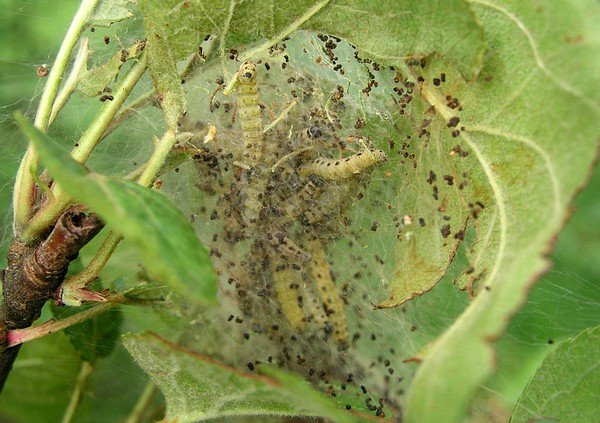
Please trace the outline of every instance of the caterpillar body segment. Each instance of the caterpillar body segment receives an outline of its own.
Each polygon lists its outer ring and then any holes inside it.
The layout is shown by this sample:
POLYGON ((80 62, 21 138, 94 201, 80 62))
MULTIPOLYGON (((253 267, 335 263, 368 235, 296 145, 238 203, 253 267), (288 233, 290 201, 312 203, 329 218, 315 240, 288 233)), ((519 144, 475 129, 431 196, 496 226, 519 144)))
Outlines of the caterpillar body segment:
POLYGON ((245 164, 251 167, 256 167, 262 157, 263 150, 261 109, 259 105, 257 81, 258 77, 256 66, 250 62, 244 62, 240 67, 237 73, 237 111, 243 132, 244 148, 244 155, 243 160, 245 164))
POLYGON ((317 294, 321 300, 329 322, 332 327, 332 334, 335 340, 341 349, 346 349, 349 345, 349 338, 344 309, 344 304, 340 292, 336 286, 331 276, 329 263, 327 261, 321 242, 318 240, 309 241, 308 248, 312 257, 311 266, 311 275, 315 283, 317 294))
POLYGON ((264 206, 263 201, 264 192, 268 181, 255 173, 261 170, 251 169, 246 171, 245 171, 241 181, 241 191, 243 207, 242 214, 242 219, 244 227, 247 231, 253 231, 257 224, 259 219, 260 213, 264 206))
POLYGON ((316 175, 328 180, 337 181, 347 179, 355 175, 369 170, 370 168, 383 162, 387 159, 386 153, 381 150, 375 149, 370 149, 345 158, 337 159, 318 158, 311 162, 301 167, 298 172, 302 176, 316 175))
POLYGON ((272 274, 274 291, 281 308, 283 314, 294 330, 301 332, 306 328, 306 322, 303 307, 302 287, 304 283, 300 272, 292 268, 288 262, 276 254, 271 254, 270 261, 270 270, 272 274))

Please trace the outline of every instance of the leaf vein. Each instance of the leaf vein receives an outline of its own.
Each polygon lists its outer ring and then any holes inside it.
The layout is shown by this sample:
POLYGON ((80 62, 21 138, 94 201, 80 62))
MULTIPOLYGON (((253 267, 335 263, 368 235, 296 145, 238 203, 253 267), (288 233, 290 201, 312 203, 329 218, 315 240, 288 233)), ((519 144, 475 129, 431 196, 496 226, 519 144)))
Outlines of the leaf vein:
POLYGON ((537 67, 554 83, 568 93, 580 100, 597 113, 600 114, 600 105, 595 102, 591 99, 587 97, 581 92, 555 75, 546 65, 540 54, 537 43, 531 32, 522 20, 506 9, 500 6, 491 3, 485 0, 468 0, 469 2, 487 7, 495 10, 506 16, 510 20, 511 20, 526 37, 533 53, 537 67))

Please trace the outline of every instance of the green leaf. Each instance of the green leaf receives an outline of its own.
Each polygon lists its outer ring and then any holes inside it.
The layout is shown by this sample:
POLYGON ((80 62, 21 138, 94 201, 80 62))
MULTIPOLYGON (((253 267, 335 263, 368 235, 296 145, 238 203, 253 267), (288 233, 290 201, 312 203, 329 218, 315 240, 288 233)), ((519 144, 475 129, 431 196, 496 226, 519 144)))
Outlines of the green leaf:
POLYGON ((149 270, 157 277, 188 298, 198 298, 205 301, 211 301, 215 299, 216 286, 215 277, 207 252, 200 244, 190 224, 180 212, 162 194, 132 182, 91 172, 70 157, 66 151, 48 136, 37 129, 22 114, 16 114, 15 119, 27 137, 32 142, 50 173, 65 192, 88 206, 102 217, 109 226, 137 245, 144 254, 145 263, 149 270))
POLYGON ((67 406, 81 365, 78 354, 65 337, 60 334, 54 334, 23 345, 0 397, 0 422, 60 421, 67 406))
MULTIPOLYGON (((186 105, 180 78, 177 70, 176 61, 172 51, 167 41, 160 33, 160 29, 165 24, 164 17, 149 13, 145 13, 144 23, 148 42, 148 48, 147 52, 148 56, 149 69, 168 128, 175 132, 177 131, 177 126, 186 109, 186 105)), ((146 11, 150 8, 147 5, 151 2, 147 1, 143 3, 143 10, 146 11)))
POLYGON ((582 331, 578 335, 563 342, 553 351, 548 354, 520 397, 511 419, 515 423, 533 421, 546 418, 551 421, 576 422, 595 421, 598 417, 598 404, 600 404, 600 394, 598 390, 598 381, 600 381, 600 325, 594 328, 582 331))
POLYGON ((400 1, 380 0, 295 1, 286 3, 284 7, 273 7, 273 3, 265 0, 250 2, 213 1, 209 9, 203 2, 158 1, 147 0, 144 11, 146 18, 163 20, 162 35, 169 42, 177 59, 196 51, 205 34, 212 34, 220 38, 223 50, 228 56, 230 48, 239 49, 262 39, 275 37, 274 42, 278 42, 277 35, 286 35, 294 29, 302 28, 330 33, 351 41, 366 55, 383 62, 401 64, 408 56, 419 58, 435 52, 442 54, 469 77, 476 74, 480 66, 484 47, 481 29, 468 5, 461 0, 432 1, 404 0, 400 1))
POLYGON ((128 6, 131 4, 136 4, 138 0, 102 0, 94 12, 90 17, 89 22, 91 25, 103 27, 109 27, 114 23, 123 21, 134 17, 134 14, 129 10, 128 6))
MULTIPOLYGON (((600 92, 585 88, 598 85, 599 66, 598 57, 599 30, 592 22, 590 10, 599 10, 594 2, 559 2, 551 8, 538 9, 526 2, 506 4, 499 1, 472 1, 472 7, 483 27, 486 41, 490 46, 479 78, 471 83, 456 81, 445 92, 437 89, 427 82, 420 93, 446 120, 456 112, 445 107, 445 95, 458 98, 463 109, 459 114, 460 124, 465 126, 457 140, 477 161, 479 168, 469 174, 485 207, 473 224, 476 234, 468 252, 471 269, 458 282, 465 287, 480 278, 480 291, 468 308, 444 334, 432 345, 419 368, 409 392, 405 418, 408 422, 419 421, 453 422, 462 420, 479 385, 491 375, 495 367, 493 342, 501 336, 513 314, 522 306, 532 285, 550 265, 544 257, 562 225, 572 198, 586 180, 598 148, 597 135, 600 130, 600 92), (571 40, 580 33, 581 43, 571 40)), ((433 62, 424 79, 437 75, 445 68, 433 62)))
POLYGON ((109 87, 116 79, 122 67, 126 61, 133 58, 137 58, 144 49, 146 41, 138 41, 128 48, 122 50, 114 56, 107 62, 91 70, 87 70, 80 75, 78 79, 76 89, 85 95, 90 97, 94 97, 103 94, 110 94, 111 91, 109 87))
POLYGON ((348 422, 361 421, 357 417, 336 408, 336 404, 309 386, 309 384, 293 374, 286 373, 271 367, 260 367, 267 376, 243 372, 211 358, 194 352, 151 333, 138 334, 128 334, 123 336, 123 344, 139 365, 147 372, 163 393, 167 402, 166 418, 184 422, 197 422, 219 417, 248 416, 318 416, 325 417, 337 422, 348 422))
MULTIPOLYGON (((72 344, 78 352, 82 360, 94 364, 100 358, 108 356, 114 348, 119 338, 123 317, 121 310, 118 308, 112 308, 104 313, 65 329, 64 332, 72 344)), ((52 314, 59 320, 83 311, 83 307, 59 307, 53 304, 51 306, 52 314)))

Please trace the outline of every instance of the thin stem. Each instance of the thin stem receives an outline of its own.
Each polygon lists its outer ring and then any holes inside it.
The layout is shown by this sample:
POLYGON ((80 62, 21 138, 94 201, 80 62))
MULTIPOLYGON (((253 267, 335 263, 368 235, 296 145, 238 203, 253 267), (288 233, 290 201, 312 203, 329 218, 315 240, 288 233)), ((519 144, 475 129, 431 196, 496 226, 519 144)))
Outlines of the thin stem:
POLYGON ((297 105, 297 102, 294 100, 281 112, 279 116, 263 129, 263 134, 267 133, 269 131, 275 127, 279 122, 286 118, 289 113, 290 110, 297 105))
MULTIPOLYGON (((75 45, 81 34, 89 16, 99 0, 83 0, 69 28, 50 71, 39 105, 35 120, 35 125, 44 132, 48 129, 50 113, 70 56, 75 45)), ((29 220, 35 196, 35 185, 30 170, 36 167, 38 162, 38 156, 31 145, 27 150, 20 164, 16 177, 13 196, 14 219, 13 223, 14 233, 18 236, 29 220)))
POLYGON ((156 385, 150 380, 146 385, 134 407, 128 416, 124 423, 138 423, 142 420, 144 412, 146 411, 156 391, 156 385))
MULTIPOLYGON (((114 100, 105 105, 96 116, 88 128, 81 137, 71 154, 74 159, 82 163, 86 161, 94 148, 100 140, 102 135, 114 117, 121 106, 144 73, 146 69, 146 56, 143 52, 138 62, 134 64, 124 79, 114 93, 114 100)), ((34 242, 60 215, 71 201, 69 197, 57 187, 54 191, 55 197, 47 202, 34 216, 22 235, 22 239, 27 243, 34 242)))
MULTIPOLYGON (((130 103, 117 114, 108 127, 102 136, 102 139, 109 135, 113 131, 121 125, 125 121, 131 117, 136 112, 153 103, 157 103, 156 94, 155 89, 151 89, 141 95, 130 103)), ((179 76, 183 79, 190 75, 197 67, 199 62, 200 62, 198 53, 195 53, 189 56, 179 76)))
POLYGON ((88 285, 95 280, 114 252, 122 239, 122 236, 114 232, 110 232, 92 259, 88 264, 83 271, 71 277, 67 278, 62 285, 64 289, 73 289, 82 288, 88 285))
POLYGON ((81 163, 84 163, 100 140, 104 132, 108 127, 118 111, 125 101, 146 70, 147 64, 147 59, 146 54, 142 52, 138 62, 133 65, 122 82, 116 89, 114 93, 114 99, 106 104, 100 111, 86 131, 82 135, 76 146, 71 153, 72 157, 81 163))
POLYGON ((93 367, 91 363, 87 361, 83 361, 81 366, 80 371, 77 377, 74 389, 72 393, 70 401, 68 406, 64 414, 62 419, 62 423, 69 423, 71 422, 80 403, 83 391, 87 381, 89 377, 93 371, 93 367))
POLYGON ((58 93, 52 107, 49 119, 48 126, 50 126, 60 111, 67 102, 76 87, 78 79, 83 71, 86 69, 87 60, 90 54, 89 45, 89 38, 83 38, 81 44, 68 77, 60 91, 58 93))
POLYGON ((8 348, 18 345, 40 338, 80 323, 97 315, 107 311, 124 302, 122 297, 116 300, 112 297, 109 301, 90 308, 82 312, 57 321, 51 320, 40 325, 22 329, 11 330, 8 334, 8 348))
POLYGON ((160 141, 156 145, 154 152, 148 161, 141 175, 138 180, 139 185, 149 186, 153 183, 161 168, 165 162, 168 155, 177 139, 173 131, 167 130, 160 141))
POLYGON ((87 22, 89 16, 98 2, 98 0, 83 0, 77 12, 65 37, 52 67, 48 76, 48 80, 41 98, 35 121, 35 125, 42 131, 46 131, 51 110, 53 104, 70 56, 87 22))
POLYGON ((156 91, 152 89, 141 95, 133 101, 125 108, 118 113, 113 120, 101 138, 105 138, 117 128, 125 121, 133 116, 135 112, 136 112, 144 108, 153 103, 157 104, 156 91))
POLYGON ((154 299, 135 299, 129 298, 121 294, 115 294, 108 297, 106 302, 101 303, 86 310, 76 314, 57 321, 52 319, 40 325, 21 329, 10 330, 7 336, 8 348, 14 347, 30 341, 35 340, 75 325, 107 311, 119 305, 142 305, 155 303, 160 300, 154 299))

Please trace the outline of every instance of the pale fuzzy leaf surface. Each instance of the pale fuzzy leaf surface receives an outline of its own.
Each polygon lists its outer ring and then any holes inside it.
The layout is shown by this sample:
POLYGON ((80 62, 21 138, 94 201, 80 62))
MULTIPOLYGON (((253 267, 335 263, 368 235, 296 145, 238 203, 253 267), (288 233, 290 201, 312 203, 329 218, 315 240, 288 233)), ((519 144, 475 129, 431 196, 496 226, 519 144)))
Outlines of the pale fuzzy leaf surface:
POLYGON ((306 382, 294 375, 284 373, 272 367, 264 370, 268 376, 258 374, 256 369, 253 373, 241 372, 214 359, 194 352, 151 333, 123 335, 123 343, 135 360, 150 376, 164 394, 167 404, 166 418, 182 422, 196 422, 221 417, 270 415, 275 416, 322 416, 337 422, 350 422, 361 421, 358 417, 337 409, 336 404, 314 389, 306 382))
POLYGON ((301 1, 287 2, 283 8, 281 4, 263 0, 251 2, 241 1, 215 0, 209 4, 201 1, 181 2, 176 0, 160 1, 149 1, 145 2, 147 19, 164 20, 161 34, 169 41, 177 59, 196 51, 203 38, 208 34, 219 37, 219 47, 222 53, 229 55, 232 48, 244 53, 252 43, 300 28, 321 31, 342 37, 356 44, 366 56, 400 64, 409 56, 419 58, 435 52, 442 54, 465 74, 470 77, 478 73, 484 48, 482 31, 468 5, 464 1, 367 0, 301 1))
POLYGON ((111 86, 115 83, 121 69, 126 61, 132 59, 137 58, 146 45, 145 41, 138 41, 130 47, 122 50, 105 63, 82 73, 78 79, 76 89, 83 94, 92 97, 98 96, 102 94, 110 95, 111 91, 111 86))
POLYGON ((137 0, 102 0, 88 20, 91 25, 103 27, 109 27, 114 23, 123 21, 135 17, 130 8, 139 1, 137 0))
POLYGON ((595 421, 598 416, 598 404, 600 404, 600 391, 598 387, 600 379, 600 326, 582 331, 576 336, 563 342, 553 351, 548 354, 522 394, 517 404, 511 419, 515 423, 526 422, 543 418, 548 418, 552 421, 571 422, 595 421))
POLYGON ((42 161, 52 176, 69 195, 87 205, 94 211, 99 214, 110 227, 138 246, 144 254, 145 264, 154 276, 189 298, 210 301, 214 301, 216 289, 215 277, 207 252, 200 244, 187 220, 162 194, 132 182, 91 172, 71 158, 67 152, 48 136, 38 130, 22 115, 17 115, 16 119, 19 125, 38 152, 42 161))
POLYGON ((159 103, 163 111, 167 127, 175 133, 177 130, 177 124, 185 112, 186 106, 181 80, 178 74, 175 58, 168 42, 161 33, 163 30, 163 25, 168 24, 163 17, 148 12, 150 2, 144 2, 144 20, 146 35, 148 42, 147 54, 148 54, 149 71, 153 81, 157 94, 159 103))
POLYGON ((592 19, 599 6, 593 2, 555 2, 551 8, 545 3, 486 1, 471 1, 478 19, 482 24, 488 49, 480 77, 471 83, 456 81, 448 92, 439 91, 427 83, 421 91, 423 99, 433 105, 442 118, 447 119, 456 113, 444 106, 446 93, 459 99, 463 109, 458 115, 465 128, 458 139, 476 157, 480 167, 479 189, 482 197, 491 199, 474 224, 476 234, 469 251, 472 270, 459 281, 467 288, 474 278, 480 278, 480 292, 464 313, 433 345, 417 372, 409 393, 405 418, 410 421, 458 422, 466 412, 477 388, 494 370, 494 351, 492 342, 501 335, 511 317, 525 301, 528 290, 548 265, 544 257, 566 216, 569 202, 588 177, 590 167, 597 153, 600 109, 600 91, 588 87, 598 87, 599 32, 592 19))

